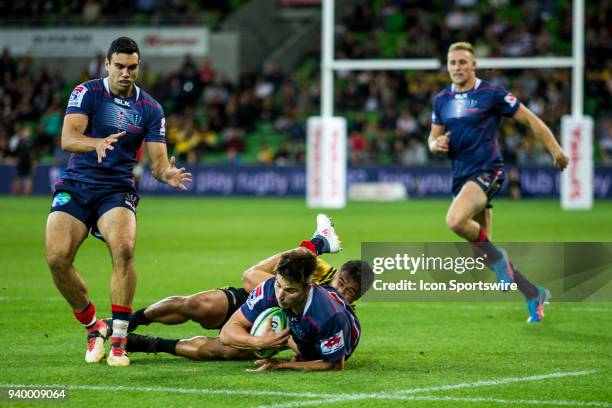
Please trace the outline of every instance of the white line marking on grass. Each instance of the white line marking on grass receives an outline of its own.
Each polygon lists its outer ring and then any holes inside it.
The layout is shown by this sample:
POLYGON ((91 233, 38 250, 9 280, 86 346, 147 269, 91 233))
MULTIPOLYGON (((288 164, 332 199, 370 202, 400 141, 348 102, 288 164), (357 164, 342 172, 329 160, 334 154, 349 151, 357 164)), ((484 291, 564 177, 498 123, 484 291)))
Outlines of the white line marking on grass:
MULTIPOLYGON (((485 398, 477 397, 473 398, 465 397, 426 396, 406 396, 396 395, 398 396, 378 397, 378 399, 389 399, 405 401, 427 401, 448 402, 452 401, 459 402, 484 403, 491 404, 500 404, 508 406, 525 405, 548 405, 557 406, 580 407, 597 407, 608 408, 612 407, 611 403, 595 401, 575 401, 553 400, 514 400, 494 398, 485 398)), ((306 403, 295 402, 291 403, 267 406, 268 407, 281 408, 299 407, 307 405, 306 403)), ((337 399, 326 399, 328 400, 309 401, 308 405, 320 405, 338 402, 337 399)))
POLYGON ((507 384, 517 382, 539 381, 547 379, 588 375, 595 373, 594 369, 589 371, 561 372, 548 374, 524 377, 510 377, 493 380, 475 381, 477 382, 455 384, 421 388, 414 388, 392 392, 388 392, 364 394, 351 394, 339 395, 334 398, 295 402, 271 405, 265 407, 270 408, 288 408, 327 404, 336 402, 351 401, 370 399, 401 399, 410 394, 425 393, 486 386, 507 384))
POLYGON ((273 391, 245 390, 194 388, 155 387, 110 386, 104 385, 77 385, 55 384, 0 384, 0 388, 64 388, 70 390, 105 391, 119 391, 142 392, 190 394, 199 394, 206 395, 210 394, 231 395, 244 395, 273 396, 299 398, 336 398, 338 394, 309 393, 273 391))

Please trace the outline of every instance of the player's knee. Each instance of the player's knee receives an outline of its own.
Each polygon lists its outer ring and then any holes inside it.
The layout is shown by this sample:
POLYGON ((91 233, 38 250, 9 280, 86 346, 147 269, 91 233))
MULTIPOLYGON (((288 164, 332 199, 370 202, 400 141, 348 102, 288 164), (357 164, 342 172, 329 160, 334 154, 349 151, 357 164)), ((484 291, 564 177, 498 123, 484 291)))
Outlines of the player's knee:
POLYGON ((115 262, 124 263, 122 264, 133 262, 135 254, 134 245, 129 242, 123 242, 116 245, 115 246, 112 251, 113 255, 113 259, 115 262))
POLYGON ((446 223, 449 228, 453 231, 456 232, 460 232, 462 229, 464 222, 461 218, 451 213, 448 213, 446 217, 446 223))
POLYGON ((50 249, 52 250, 47 250, 46 257, 48 265, 52 272, 56 274, 64 272, 68 270, 72 262, 72 257, 69 251, 65 250, 57 249, 50 249))
POLYGON ((192 315, 199 317, 209 315, 214 307, 214 303, 202 296, 190 296, 185 298, 184 305, 187 311, 192 315))

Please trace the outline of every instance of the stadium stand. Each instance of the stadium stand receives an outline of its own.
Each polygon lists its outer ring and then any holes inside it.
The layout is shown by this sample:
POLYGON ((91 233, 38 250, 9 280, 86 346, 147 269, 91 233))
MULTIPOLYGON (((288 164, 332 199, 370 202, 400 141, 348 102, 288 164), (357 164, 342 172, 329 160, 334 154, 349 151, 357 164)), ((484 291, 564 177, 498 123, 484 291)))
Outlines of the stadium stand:
MULTIPOLYGON (((232 82, 209 61, 198 63, 188 56, 169 75, 161 75, 145 64, 142 68, 141 83, 163 104, 168 116, 168 142, 170 150, 186 163, 272 164, 304 164, 305 120, 318 113, 319 104, 318 39, 313 39, 313 47, 296 70, 285 73, 275 61, 266 62, 260 72, 243 71, 238 81, 232 82)), ((380 58, 443 57, 448 44, 458 40, 473 40, 480 57, 568 55, 571 49, 571 11, 567 2, 557 0, 516 2, 505 0, 459 0, 448 6, 447 2, 411 0, 400 1, 378 0, 337 11, 336 58, 380 58)), ((336 114, 347 117, 349 124, 349 159, 351 164, 391 164, 416 165, 441 163, 443 159, 431 156, 424 145, 429 127, 432 97, 448 82, 446 72, 373 72, 338 72, 335 92, 336 114)), ((64 78, 60 71, 51 72, 45 67, 35 70, 30 56, 16 58, 5 48, 0 58, 0 161, 15 162, 15 152, 10 143, 18 138, 16 130, 28 125, 32 130, 35 156, 42 162, 61 162, 65 156, 57 149, 65 102, 74 83, 98 76, 103 72, 103 55, 96 57, 85 67, 81 78, 64 78)), ((0 2, 3 16, 37 25, 54 24, 58 19, 76 24, 178 24, 187 25, 204 23, 214 28, 220 21, 244 2, 163 2, 154 0, 133 2, 70 1, 0 2), (132 21, 115 21, 111 10, 120 4, 132 10, 132 21)), ((610 20, 612 7, 610 0, 587 4, 585 113, 595 118, 595 158, 597 164, 612 165, 612 49, 610 20)), ((485 70, 478 75, 514 90, 518 98, 549 124, 558 136, 561 116, 570 112, 571 83, 569 70, 485 70)), ((551 164, 546 150, 521 128, 509 122, 503 125, 500 137, 506 161, 511 164, 551 164)))

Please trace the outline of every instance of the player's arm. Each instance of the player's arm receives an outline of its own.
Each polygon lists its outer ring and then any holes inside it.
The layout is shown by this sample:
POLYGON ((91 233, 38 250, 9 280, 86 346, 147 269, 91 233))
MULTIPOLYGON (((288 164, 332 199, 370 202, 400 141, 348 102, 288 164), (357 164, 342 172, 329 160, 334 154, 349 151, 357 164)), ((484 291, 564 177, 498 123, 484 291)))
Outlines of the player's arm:
POLYGON ((86 136, 84 133, 88 125, 88 116, 84 114, 74 113, 65 115, 64 122, 62 129, 61 140, 61 146, 64 151, 80 153, 96 151, 98 156, 98 163, 106 156, 106 150, 114 150, 113 144, 117 142, 120 138, 124 136, 126 132, 124 131, 118 133, 112 134, 105 138, 95 138, 86 136))
POLYGON ((450 132, 444 132, 445 127, 441 125, 432 124, 430 134, 428 139, 428 143, 429 149, 432 153, 436 154, 447 153, 449 150, 449 146, 450 132))
POLYGON ((242 283, 245 290, 249 292, 261 283, 275 275, 275 268, 282 256, 287 253, 301 250, 308 251, 307 249, 299 247, 294 249, 276 254, 268 258, 263 260, 247 269, 242 276, 242 283))
POLYGON ((269 322, 261 336, 252 336, 249 331, 253 323, 248 320, 240 309, 231 316, 227 323, 223 326, 219 336, 220 341, 224 345, 242 349, 264 349, 285 348, 289 335, 289 327, 278 333, 274 333, 271 329, 269 322))
POLYGON ((531 130, 538 139, 543 142, 547 149, 553 157, 555 165, 561 170, 564 170, 567 166, 569 162, 569 158, 565 153, 555 138, 549 127, 537 116, 522 104, 521 104, 513 118, 518 121, 531 129, 531 130))
POLYGON ((148 156, 150 160, 152 173, 155 178, 160 182, 181 190, 188 190, 184 183, 192 183, 192 174, 186 172, 185 168, 177 168, 176 165, 175 158, 171 157, 168 161, 167 152, 167 148, 165 143, 155 142, 146 142, 145 144, 148 156))
POLYGON ((344 369, 345 358, 341 357, 338 361, 329 362, 324 360, 302 361, 290 361, 274 359, 268 359, 258 360, 254 363, 259 366, 258 368, 250 371, 257 372, 261 371, 282 370, 307 371, 335 371, 344 369))

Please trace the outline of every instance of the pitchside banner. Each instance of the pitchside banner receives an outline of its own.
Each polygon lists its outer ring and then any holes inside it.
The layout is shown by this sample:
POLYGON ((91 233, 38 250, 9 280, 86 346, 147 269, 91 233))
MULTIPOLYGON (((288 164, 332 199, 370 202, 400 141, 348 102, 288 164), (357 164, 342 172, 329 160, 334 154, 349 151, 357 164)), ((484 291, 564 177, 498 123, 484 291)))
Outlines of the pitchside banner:
MULTIPOLYGON (((361 258, 369 263, 374 273, 372 288, 364 294, 363 300, 382 301, 498 301, 525 300, 516 283, 499 281, 484 248, 467 243, 361 243, 361 258)), ((612 301, 612 243, 532 243, 509 243, 497 244, 505 249, 512 264, 524 276, 535 285, 549 290, 556 301, 612 301)))
POLYGON ((310 117, 307 122, 307 175, 306 194, 308 208, 344 208, 346 204, 347 175, 347 152, 346 119, 341 117, 324 118, 318 117, 310 117))
POLYGON ((93 57, 98 52, 106 53, 111 42, 119 36, 126 36, 134 39, 138 44, 142 54, 147 57, 182 57, 187 54, 197 57, 206 57, 209 53, 209 47, 210 35, 208 29, 201 27, 177 28, 144 28, 107 27, 103 28, 76 28, 24 29, 0 29, 0 49, 9 48, 14 55, 30 54, 34 57, 45 58, 93 57))
MULTIPOLYGON (((139 190, 141 194, 169 195, 230 196, 293 197, 303 197, 306 190, 306 174, 304 166, 240 166, 195 165, 186 167, 193 175, 193 183, 188 186, 188 192, 179 191, 157 181, 146 168, 143 172, 139 190)), ((363 183, 402 183, 410 197, 438 197, 449 200, 451 195, 451 173, 448 167, 364 166, 350 166, 347 173, 347 186, 363 183)), ((560 174, 555 168, 551 167, 526 167, 518 168, 523 198, 559 198, 560 174)), ((47 165, 40 165, 35 168, 33 179, 33 194, 50 194, 56 179, 62 174, 63 168, 47 165)), ((612 199, 612 167, 596 167, 593 182, 594 194, 596 199, 612 199)), ((0 165, 0 194, 9 194, 15 175, 15 167, 11 165, 0 165)), ((505 186, 501 192, 501 196, 505 195, 505 186)))
POLYGON ((564 116, 562 119, 562 146, 571 159, 567 169, 562 173, 561 194, 561 202, 562 208, 567 210, 586 209, 591 209, 593 205, 593 122, 591 117, 582 117, 564 116))

